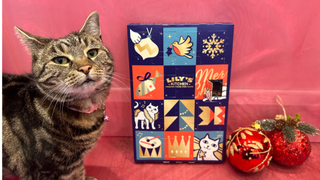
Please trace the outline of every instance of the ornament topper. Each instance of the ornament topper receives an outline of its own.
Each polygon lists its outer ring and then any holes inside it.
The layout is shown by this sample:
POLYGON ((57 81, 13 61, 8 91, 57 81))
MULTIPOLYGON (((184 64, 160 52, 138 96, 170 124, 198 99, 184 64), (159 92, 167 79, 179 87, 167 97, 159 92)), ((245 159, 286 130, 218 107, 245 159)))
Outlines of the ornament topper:
POLYGON ((283 115, 276 115, 274 119, 266 119, 257 121, 266 132, 271 141, 273 152, 273 159, 280 164, 286 166, 294 166, 302 164, 309 156, 311 151, 311 144, 307 134, 312 135, 318 135, 320 130, 315 127, 300 120, 300 115, 296 113, 296 117, 292 117, 286 114, 286 111, 283 105, 282 99, 276 94, 276 102, 282 107, 283 111, 283 115))
POLYGON ((295 142, 296 140, 296 133, 295 128, 300 130, 302 132, 309 135, 318 135, 319 133, 319 129, 314 126, 304 122, 301 122, 300 116, 297 112, 296 117, 290 117, 292 116, 286 114, 286 111, 283 105, 283 102, 280 96, 276 95, 275 98, 277 103, 282 107, 283 111, 283 115, 280 114, 275 116, 274 121, 273 119, 269 119, 259 120, 255 122, 259 123, 264 130, 269 131, 280 130, 284 134, 285 138, 288 142, 295 142))

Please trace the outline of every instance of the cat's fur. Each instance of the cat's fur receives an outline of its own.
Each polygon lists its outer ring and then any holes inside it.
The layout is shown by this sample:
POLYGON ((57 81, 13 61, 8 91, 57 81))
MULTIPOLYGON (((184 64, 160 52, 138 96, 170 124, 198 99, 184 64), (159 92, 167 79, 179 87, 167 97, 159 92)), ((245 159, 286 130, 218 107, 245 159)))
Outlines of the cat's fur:
POLYGON ((145 111, 141 111, 138 109, 135 110, 135 128, 138 129, 138 124, 140 119, 141 121, 141 129, 144 129, 144 124, 146 125, 146 129, 149 129, 149 124, 151 124, 152 128, 152 129, 156 129, 154 125, 156 119, 157 121, 158 117, 158 113, 159 114, 158 110, 158 106, 154 106, 150 103, 144 110, 145 111))
POLYGON ((41 180, 50 179, 86 179, 83 165, 84 157, 95 145, 102 131, 104 122, 104 102, 109 93, 112 75, 114 71, 113 59, 109 51, 102 43, 98 13, 94 12, 88 18, 81 30, 59 39, 44 38, 35 36, 16 27, 17 33, 23 43, 31 53, 32 61, 32 74, 18 75, 3 74, 3 141, 2 145, 3 151, 3 162, 4 174, 9 170, 21 179, 26 180, 37 179, 41 180), (60 64, 54 61, 56 57, 67 57, 70 61, 66 64, 60 64), (97 55, 89 58, 88 51, 96 48, 97 55))
POLYGON ((220 139, 216 139, 216 140, 210 138, 208 133, 205 137, 199 140, 199 144, 200 148, 197 156, 197 160, 209 160, 218 161, 219 159, 215 156, 215 152, 219 150, 219 143, 220 139), (200 153, 204 153, 204 156, 200 156, 200 153))

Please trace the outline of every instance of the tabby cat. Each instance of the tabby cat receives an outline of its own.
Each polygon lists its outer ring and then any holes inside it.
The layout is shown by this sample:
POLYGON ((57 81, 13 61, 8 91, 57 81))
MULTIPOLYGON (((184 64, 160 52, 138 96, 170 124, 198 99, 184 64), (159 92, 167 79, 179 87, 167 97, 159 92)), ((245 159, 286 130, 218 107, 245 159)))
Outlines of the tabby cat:
POLYGON ((35 36, 18 28, 16 31, 22 42, 30 52, 32 59, 32 74, 18 75, 3 74, 3 135, 3 155, 3 172, 5 176, 9 171, 24 180, 67 179, 95 179, 90 177, 85 177, 83 158, 95 145, 102 131, 104 122, 104 102, 108 95, 114 70, 112 57, 109 51, 102 43, 100 28, 99 16, 98 12, 93 12, 87 19, 80 31, 72 33, 63 38, 57 39, 46 38, 35 36))

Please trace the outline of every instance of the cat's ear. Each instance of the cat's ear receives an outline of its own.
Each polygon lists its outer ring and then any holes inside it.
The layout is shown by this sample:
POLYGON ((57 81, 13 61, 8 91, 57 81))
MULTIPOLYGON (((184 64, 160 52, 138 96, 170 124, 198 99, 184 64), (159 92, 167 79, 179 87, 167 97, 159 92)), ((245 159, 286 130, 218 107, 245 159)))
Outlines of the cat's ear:
MULTIPOLYGON (((15 26, 15 30, 16 34, 24 46, 26 47, 27 51, 32 52, 30 53, 37 52, 39 52, 40 49, 44 48, 45 45, 49 43, 52 39, 50 38, 45 38, 33 35, 15 26)), ((38 53, 34 54, 36 55, 38 53)))
POLYGON ((205 137, 206 138, 210 139, 210 137, 208 133, 207 133, 205 137))
POLYGON ((98 39, 98 38, 101 39, 101 35, 100 26, 99 16, 98 12, 92 12, 88 17, 83 26, 79 32, 84 32, 92 35, 98 39))

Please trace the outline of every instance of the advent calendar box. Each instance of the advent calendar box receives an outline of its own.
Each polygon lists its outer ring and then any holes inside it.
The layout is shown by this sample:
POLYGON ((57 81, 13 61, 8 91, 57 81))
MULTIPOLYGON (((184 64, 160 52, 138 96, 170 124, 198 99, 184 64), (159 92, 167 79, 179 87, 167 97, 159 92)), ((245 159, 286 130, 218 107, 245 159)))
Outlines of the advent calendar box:
POLYGON ((134 141, 134 154, 135 162, 161 162, 165 163, 176 162, 203 163, 219 163, 224 161, 229 93, 232 52, 233 34, 234 24, 180 24, 176 25, 132 24, 127 26, 131 84, 133 137, 134 141))

